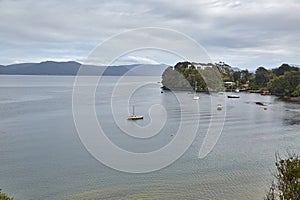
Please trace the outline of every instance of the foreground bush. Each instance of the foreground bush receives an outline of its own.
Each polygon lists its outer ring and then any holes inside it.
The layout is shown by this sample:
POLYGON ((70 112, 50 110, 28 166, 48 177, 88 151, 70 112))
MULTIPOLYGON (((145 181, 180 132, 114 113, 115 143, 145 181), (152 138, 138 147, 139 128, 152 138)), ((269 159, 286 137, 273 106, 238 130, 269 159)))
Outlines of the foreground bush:
POLYGON ((293 154, 292 154, 287 157, 289 158, 283 159, 277 158, 276 165, 277 171, 275 175, 276 181, 272 183, 272 184, 269 191, 265 196, 265 200, 300 200, 300 159, 299 155, 293 154))
POLYGON ((4 193, 1 192, 1 188, 0 190, 0 200, 14 200, 14 198, 9 197, 4 193))

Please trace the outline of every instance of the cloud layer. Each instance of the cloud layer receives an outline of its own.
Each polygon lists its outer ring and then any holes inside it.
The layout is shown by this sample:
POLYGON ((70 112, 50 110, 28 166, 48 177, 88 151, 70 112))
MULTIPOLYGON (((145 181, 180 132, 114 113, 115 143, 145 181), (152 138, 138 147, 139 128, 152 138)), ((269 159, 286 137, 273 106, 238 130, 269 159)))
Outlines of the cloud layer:
MULTIPOLYGON (((26 0, 22 1, 0 0, 0 47, 1 53, 0 64, 7 64, 19 62, 35 62, 43 60, 70 60, 83 61, 98 44, 123 31, 144 27, 158 27, 172 29, 183 33, 192 38, 206 49, 213 61, 222 60, 235 66, 254 68, 262 64, 268 67, 275 67, 284 62, 291 63, 299 63, 300 43, 299 37, 300 33, 300 2, 296 0, 287 0, 283 2, 278 0, 268 0, 264 1, 254 0, 225 0, 221 1, 217 0, 186 1, 176 0, 171 1, 157 0, 139 1, 135 0, 127 1, 123 0, 113 1, 80 0, 74 1, 38 1, 26 0)), ((143 58, 139 55, 130 55, 126 61, 175 64, 176 60, 158 60, 148 55, 143 58)), ((174 42, 170 37, 170 42, 174 42)))

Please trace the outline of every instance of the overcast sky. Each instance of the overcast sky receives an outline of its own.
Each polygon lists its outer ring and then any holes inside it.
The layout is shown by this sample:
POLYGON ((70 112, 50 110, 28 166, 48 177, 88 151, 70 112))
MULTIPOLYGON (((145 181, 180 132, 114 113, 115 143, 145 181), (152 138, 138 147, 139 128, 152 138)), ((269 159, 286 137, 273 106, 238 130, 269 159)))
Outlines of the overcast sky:
MULTIPOLYGON (((203 47, 214 62, 223 61, 233 66, 244 68, 253 69, 259 66, 264 66, 268 68, 276 67, 283 63, 300 64, 300 0, 287 0, 283 1, 275 0, 203 0, 195 1, 174 0, 170 1, 160 0, 150 0, 146 1, 134 0, 105 1, 91 0, 58 1, 52 0, 35 1, 27 0, 18 1, 12 0, 0 0, 0 64, 4 65, 23 62, 38 62, 46 60, 64 61, 71 60, 82 62, 87 58, 91 51, 104 41, 121 32, 143 27, 157 27, 171 29, 182 33, 192 38, 203 47)), ((173 56, 157 56, 158 53, 148 52, 146 53, 138 53, 125 56, 122 60, 127 63, 159 63, 174 64, 180 59, 173 56)), ((170 43, 176 42, 169 38, 170 43)))

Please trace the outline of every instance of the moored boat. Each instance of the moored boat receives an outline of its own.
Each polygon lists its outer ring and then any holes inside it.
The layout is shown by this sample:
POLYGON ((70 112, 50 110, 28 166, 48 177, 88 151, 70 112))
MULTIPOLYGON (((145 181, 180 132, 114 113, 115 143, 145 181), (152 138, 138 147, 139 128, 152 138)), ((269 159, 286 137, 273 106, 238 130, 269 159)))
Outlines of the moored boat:
POLYGON ((143 119, 143 116, 139 115, 135 115, 135 108, 133 105, 133 114, 126 119, 131 120, 139 120, 143 119))
POLYGON ((194 93, 193 100, 199 100, 199 97, 196 92, 197 90, 197 81, 195 81, 195 87, 194 91, 195 89, 194 93))
POLYGON ((138 120, 143 119, 143 116, 133 115, 130 116, 126 119, 131 120, 138 120))
POLYGON ((226 97, 231 98, 240 98, 240 96, 238 95, 236 95, 232 94, 234 95, 229 95, 226 97))
POLYGON ((264 92, 260 94, 263 96, 270 96, 272 94, 268 91, 264 91, 264 92))
POLYGON ((265 106, 265 104, 261 102, 256 102, 255 101, 256 105, 262 106, 265 106))

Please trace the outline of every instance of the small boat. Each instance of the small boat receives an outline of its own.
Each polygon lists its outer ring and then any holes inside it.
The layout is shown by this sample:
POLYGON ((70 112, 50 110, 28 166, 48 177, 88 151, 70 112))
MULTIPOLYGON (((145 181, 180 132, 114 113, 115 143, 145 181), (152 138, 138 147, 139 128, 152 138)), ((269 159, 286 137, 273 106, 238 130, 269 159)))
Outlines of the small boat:
POLYGON ((195 83, 195 90, 193 100, 199 100, 199 96, 196 94, 197 86, 197 80, 195 83))
POLYGON ((139 120, 143 119, 143 116, 133 115, 130 116, 126 119, 131 120, 139 120))
POLYGON ((238 93, 241 91, 239 89, 235 89, 235 92, 238 93))
POLYGON ((256 105, 262 106, 265 106, 265 104, 261 102, 256 102, 255 101, 256 105))
POLYGON ((263 96, 270 96, 272 94, 268 91, 264 91, 264 92, 260 94, 263 96))
POLYGON ((217 110, 222 110, 223 108, 224 107, 220 104, 217 105, 217 110))
POLYGON ((199 100, 199 96, 195 95, 194 94, 193 100, 199 100))
POLYGON ((223 95, 225 93, 223 91, 219 91, 218 93, 219 95, 223 95))
POLYGON ((240 96, 238 95, 229 95, 226 97, 231 98, 240 98, 240 96))
POLYGON ((133 114, 126 119, 131 120, 139 120, 143 119, 143 116, 137 115, 135 115, 135 108, 133 105, 133 114))

